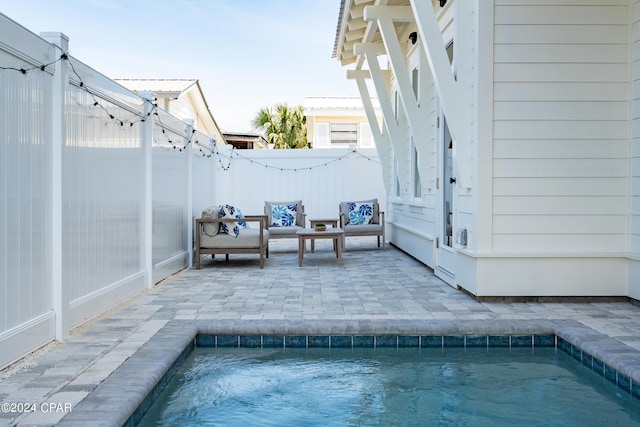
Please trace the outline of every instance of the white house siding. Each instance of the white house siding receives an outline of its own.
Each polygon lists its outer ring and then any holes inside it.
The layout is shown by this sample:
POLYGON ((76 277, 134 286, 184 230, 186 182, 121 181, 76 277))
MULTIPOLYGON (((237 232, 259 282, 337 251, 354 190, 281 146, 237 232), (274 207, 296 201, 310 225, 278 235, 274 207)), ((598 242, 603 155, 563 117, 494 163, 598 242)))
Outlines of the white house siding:
MULTIPOLYGON (((398 164, 401 195, 397 197, 395 186, 395 175, 389 189, 388 198, 390 202, 388 206, 389 211, 387 220, 389 240, 401 249, 432 268, 434 264, 433 242, 435 238, 436 205, 435 192, 435 164, 437 133, 436 125, 437 99, 434 94, 433 83, 427 64, 420 61, 420 42, 412 49, 407 45, 407 69, 411 72, 417 65, 420 73, 419 98, 421 114, 430 126, 432 133, 428 135, 414 135, 414 138, 426 139, 426 150, 418 148, 419 156, 422 156, 419 169, 422 187, 422 199, 414 198, 412 175, 413 175, 411 145, 412 130, 408 123, 405 112, 399 98, 397 117, 404 135, 402 146, 405 150, 404 156, 398 156, 398 159, 406 159, 398 164)), ((390 80, 390 99, 394 100, 394 93, 399 89, 392 74, 390 80)), ((408 35, 415 28, 410 28, 398 36, 401 43, 408 39, 408 35)))
POLYGON ((487 141, 479 141, 477 128, 478 118, 478 60, 487 58, 479 51, 478 41, 479 25, 478 16, 480 12, 474 2, 463 2, 457 6, 454 25, 456 29, 454 41, 454 70, 460 90, 464 95, 460 100, 459 108, 464 119, 462 124, 467 127, 463 134, 470 137, 458 140, 454 145, 455 159, 454 163, 457 182, 454 188, 454 211, 453 236, 455 241, 457 230, 466 229, 468 233, 468 244, 462 248, 468 251, 475 251, 477 243, 478 183, 476 178, 478 173, 477 168, 477 147, 480 142, 485 143, 487 141))
MULTIPOLYGON (((426 134, 413 136, 425 142, 420 149, 420 173, 423 189, 422 200, 413 199, 410 175, 402 177, 402 196, 396 198, 392 187, 389 194, 392 228, 392 242, 429 266, 436 267, 435 240, 439 235, 442 205, 441 197, 442 177, 440 187, 435 183, 441 169, 442 122, 438 122, 442 107, 430 69, 419 41, 415 48, 408 50, 407 58, 409 72, 417 65, 420 73, 420 115, 428 124, 426 134)), ((473 114, 477 109, 477 45, 474 39, 478 31, 476 3, 468 2, 455 9, 452 5, 436 10, 437 18, 444 44, 454 41, 455 72, 464 97, 459 98, 459 109, 464 111, 465 134, 473 136, 477 121, 473 114)), ((473 148, 477 143, 476 137, 459 139, 454 148, 456 155, 453 176, 459 178, 457 187, 454 191, 454 229, 465 228, 469 233, 469 244, 465 249, 470 252, 475 246, 477 189, 472 179, 476 173, 475 169, 476 155, 473 148)), ((407 39, 410 32, 417 30, 412 25, 398 35, 401 42, 407 39)), ((410 160, 410 136, 415 130, 407 128, 405 145, 410 160)), ((396 88, 392 77, 390 86, 392 95, 396 88)), ((411 172, 411 164, 407 163, 405 171, 411 172)), ((475 284, 475 274, 471 279, 475 284)))
POLYGON ((640 281, 632 279, 640 277, 640 127, 640 13, 640 1, 633 1, 633 10, 630 14, 633 20, 632 35, 632 77, 633 81, 632 92, 632 106, 631 110, 632 126, 631 159, 631 199, 630 236, 629 247, 630 251, 629 272, 628 290, 628 295, 633 298, 640 299, 640 281))
POLYGON ((494 83, 492 183, 493 198, 492 233, 489 252, 492 259, 484 258, 477 267, 478 294, 489 295, 625 295, 626 272, 622 258, 627 250, 629 151, 629 7, 628 0, 614 0, 603 2, 574 0, 552 1, 494 0, 494 83))

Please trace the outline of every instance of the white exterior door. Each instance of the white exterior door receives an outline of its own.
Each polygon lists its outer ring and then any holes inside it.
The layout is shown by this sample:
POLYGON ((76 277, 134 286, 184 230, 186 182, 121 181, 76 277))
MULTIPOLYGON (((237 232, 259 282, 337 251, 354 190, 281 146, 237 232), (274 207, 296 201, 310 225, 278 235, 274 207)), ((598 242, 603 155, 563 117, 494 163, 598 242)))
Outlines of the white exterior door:
MULTIPOLYGON (((438 164, 438 177, 437 228, 437 234, 435 255, 435 274, 451 285, 455 287, 456 255, 453 245, 454 238, 453 234, 455 217, 454 213, 455 189, 456 180, 454 171, 453 152, 453 142, 443 110, 439 108, 440 114, 438 121, 438 148, 437 152, 438 164)), ((453 41, 448 44, 446 48, 450 63, 453 63, 454 45, 453 41)))
POLYGON ((453 144, 444 114, 441 114, 438 150, 438 192, 437 215, 438 219, 435 262, 436 262, 435 274, 442 279, 453 286, 455 283, 455 251, 453 247, 454 213, 454 200, 455 180, 453 164, 453 144))

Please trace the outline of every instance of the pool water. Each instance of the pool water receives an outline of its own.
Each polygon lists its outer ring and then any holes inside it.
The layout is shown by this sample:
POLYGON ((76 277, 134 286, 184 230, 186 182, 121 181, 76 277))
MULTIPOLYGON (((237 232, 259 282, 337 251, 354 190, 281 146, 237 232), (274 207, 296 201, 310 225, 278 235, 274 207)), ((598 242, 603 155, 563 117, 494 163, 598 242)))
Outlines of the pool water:
POLYGON ((575 361, 569 356, 552 348, 520 349, 354 349, 261 349, 195 348, 140 423, 144 426, 367 426, 640 426, 640 402, 575 361))

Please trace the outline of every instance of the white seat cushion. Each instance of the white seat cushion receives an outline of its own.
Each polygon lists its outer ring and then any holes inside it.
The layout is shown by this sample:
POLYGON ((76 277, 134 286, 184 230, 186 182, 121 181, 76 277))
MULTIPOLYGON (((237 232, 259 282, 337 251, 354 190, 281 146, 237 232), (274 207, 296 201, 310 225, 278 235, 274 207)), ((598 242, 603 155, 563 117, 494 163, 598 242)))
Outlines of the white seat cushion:
MULTIPOLYGON (((213 237, 205 234, 201 235, 200 245, 202 248, 217 249, 222 249, 229 248, 233 249, 246 248, 259 248, 260 229, 244 228, 237 237, 224 233, 220 233, 213 237)), ((263 230, 263 244, 267 245, 270 235, 268 230, 263 230)))
POLYGON ((346 224, 344 227, 345 234, 348 234, 350 232, 382 232, 382 224, 366 224, 360 225, 350 224, 346 224))
POLYGON ((295 236, 298 230, 302 229, 302 227, 294 225, 295 226, 279 227, 269 227, 269 231, 273 236, 290 235, 295 236))

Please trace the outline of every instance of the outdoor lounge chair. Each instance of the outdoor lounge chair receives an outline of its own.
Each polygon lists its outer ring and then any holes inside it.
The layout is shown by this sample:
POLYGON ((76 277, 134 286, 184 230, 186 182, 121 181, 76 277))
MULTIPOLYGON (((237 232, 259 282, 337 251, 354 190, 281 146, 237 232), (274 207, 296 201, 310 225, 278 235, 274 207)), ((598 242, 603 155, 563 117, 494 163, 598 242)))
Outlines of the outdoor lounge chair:
POLYGON ((342 202, 339 206, 339 210, 340 228, 343 229, 345 238, 351 236, 377 236, 378 247, 380 247, 382 242, 382 249, 385 250, 385 229, 384 212, 380 210, 377 199, 369 199, 371 200, 342 202))
POLYGON ((230 254, 258 253, 260 257, 259 266, 264 269, 264 258, 268 256, 268 245, 270 234, 267 228, 267 217, 263 215, 231 216, 219 217, 220 207, 212 207, 203 211, 202 218, 196 220, 195 235, 195 268, 200 270, 200 255, 205 254, 225 254, 228 263, 230 254), (247 223, 258 223, 255 227, 249 228, 247 223))
POLYGON ((293 238, 297 238, 297 231, 304 228, 306 223, 306 215, 304 211, 304 207, 301 200, 296 201, 276 202, 265 201, 264 213, 268 218, 268 228, 271 239, 293 238))

